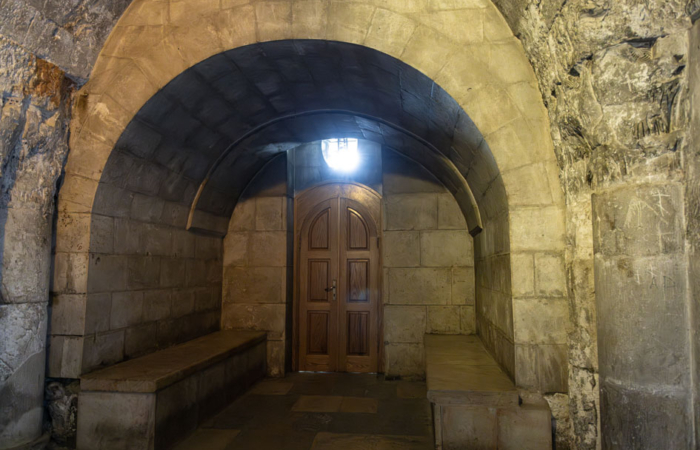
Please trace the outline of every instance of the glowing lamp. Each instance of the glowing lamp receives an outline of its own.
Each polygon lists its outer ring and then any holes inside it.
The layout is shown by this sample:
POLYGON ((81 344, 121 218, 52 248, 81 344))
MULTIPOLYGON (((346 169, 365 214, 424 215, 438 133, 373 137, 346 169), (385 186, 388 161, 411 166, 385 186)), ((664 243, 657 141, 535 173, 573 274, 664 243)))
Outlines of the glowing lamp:
POLYGON ((337 171, 346 172, 350 172, 357 168, 360 159, 358 149, 358 140, 353 138, 341 138, 337 139, 328 139, 322 141, 322 153, 325 160, 329 167, 337 171))

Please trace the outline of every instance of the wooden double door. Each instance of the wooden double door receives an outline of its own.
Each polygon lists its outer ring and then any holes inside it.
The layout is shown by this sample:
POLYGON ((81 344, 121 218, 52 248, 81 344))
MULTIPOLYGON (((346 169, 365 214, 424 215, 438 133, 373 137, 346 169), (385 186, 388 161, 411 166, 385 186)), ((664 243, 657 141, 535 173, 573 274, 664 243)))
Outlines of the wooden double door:
POLYGON ((350 184, 327 184, 308 190, 296 199, 295 247, 298 251, 295 266, 296 290, 296 332, 297 370, 304 371, 347 372, 377 372, 380 349, 378 336, 380 332, 380 255, 379 248, 380 198, 375 192, 360 185, 350 184))

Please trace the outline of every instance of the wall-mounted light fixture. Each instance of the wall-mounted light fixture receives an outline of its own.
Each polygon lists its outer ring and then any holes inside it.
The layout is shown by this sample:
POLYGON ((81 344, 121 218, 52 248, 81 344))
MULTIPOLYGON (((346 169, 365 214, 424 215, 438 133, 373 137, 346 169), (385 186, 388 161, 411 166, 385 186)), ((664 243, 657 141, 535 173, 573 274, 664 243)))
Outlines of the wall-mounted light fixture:
POLYGON ((353 138, 340 138, 336 139, 327 139, 322 141, 322 153, 325 160, 329 167, 335 170, 345 172, 350 172, 357 168, 360 160, 358 149, 358 140, 353 138))

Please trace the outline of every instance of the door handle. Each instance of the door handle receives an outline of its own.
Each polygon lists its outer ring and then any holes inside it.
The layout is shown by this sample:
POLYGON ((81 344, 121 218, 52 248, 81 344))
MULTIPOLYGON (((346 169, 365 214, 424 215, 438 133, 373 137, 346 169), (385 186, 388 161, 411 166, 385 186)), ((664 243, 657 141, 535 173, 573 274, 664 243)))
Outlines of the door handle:
POLYGON ((333 299, 335 302, 336 298, 336 293, 337 283, 335 279, 334 278, 332 287, 326 288, 325 291, 328 292, 332 291, 333 293, 333 299))

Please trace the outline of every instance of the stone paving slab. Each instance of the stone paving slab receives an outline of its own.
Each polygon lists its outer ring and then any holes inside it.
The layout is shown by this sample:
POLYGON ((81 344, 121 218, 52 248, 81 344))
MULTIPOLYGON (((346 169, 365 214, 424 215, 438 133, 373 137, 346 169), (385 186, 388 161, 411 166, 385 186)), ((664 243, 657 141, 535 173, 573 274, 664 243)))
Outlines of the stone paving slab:
POLYGON ((260 395, 286 395, 290 390, 294 384, 290 382, 286 382, 275 379, 276 380, 264 380, 258 383, 251 389, 250 393, 260 395))
POLYGON ((357 435, 353 434, 319 433, 315 439, 311 450, 425 450, 432 449, 433 445, 430 439, 426 437, 406 436, 357 435))
MULTIPOLYGON (((200 430, 231 430, 237 433, 226 450, 309 450, 313 448, 362 449, 432 449, 432 425, 430 405, 425 395, 425 382, 385 381, 382 376, 361 374, 293 373, 283 378, 264 380, 227 407, 213 419, 206 422, 200 430), (301 393, 310 391, 324 393, 321 395, 309 395, 301 393), (398 391, 404 392, 405 398, 398 397, 398 391), (311 386, 320 386, 316 391, 311 386)), ((192 442, 201 441, 201 445, 192 444, 192 448, 208 449, 205 439, 210 437, 206 434, 200 434, 192 442)))
POLYGON ((240 430, 201 429, 198 429, 195 433, 173 448, 173 450, 226 450, 233 440, 240 432, 240 430))
POLYGON ((339 412, 343 401, 343 397, 337 396, 302 396, 292 408, 293 411, 306 412, 339 412))

